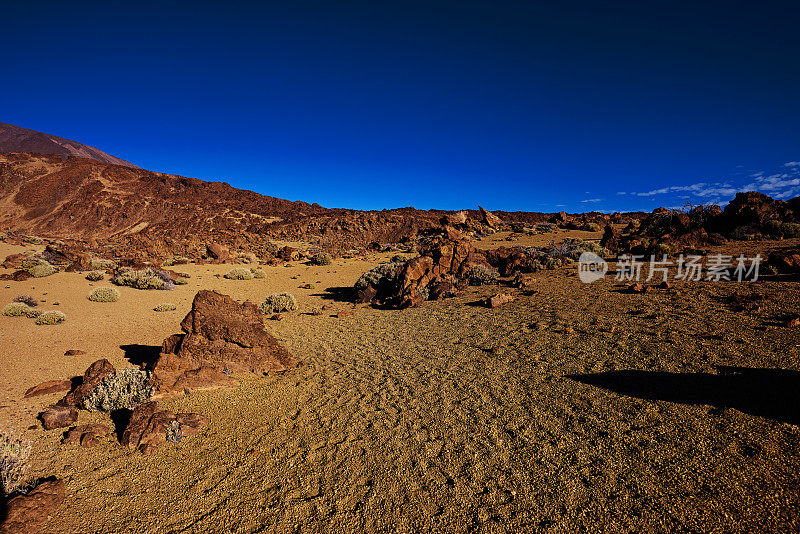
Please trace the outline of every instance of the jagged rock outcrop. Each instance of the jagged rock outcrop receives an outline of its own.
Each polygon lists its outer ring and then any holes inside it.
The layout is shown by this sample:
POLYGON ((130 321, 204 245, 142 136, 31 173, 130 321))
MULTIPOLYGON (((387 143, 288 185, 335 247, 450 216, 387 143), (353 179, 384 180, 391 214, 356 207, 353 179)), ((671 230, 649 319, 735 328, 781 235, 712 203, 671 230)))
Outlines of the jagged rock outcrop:
POLYGON ((265 330, 259 309, 249 301, 240 304, 229 297, 214 291, 202 290, 196 294, 190 311, 180 324, 184 334, 176 334, 165 339, 160 356, 152 367, 152 382, 157 396, 180 393, 187 389, 202 389, 237 385, 237 381, 229 376, 232 372, 267 372, 284 371, 297 365, 294 357, 270 334, 265 330))

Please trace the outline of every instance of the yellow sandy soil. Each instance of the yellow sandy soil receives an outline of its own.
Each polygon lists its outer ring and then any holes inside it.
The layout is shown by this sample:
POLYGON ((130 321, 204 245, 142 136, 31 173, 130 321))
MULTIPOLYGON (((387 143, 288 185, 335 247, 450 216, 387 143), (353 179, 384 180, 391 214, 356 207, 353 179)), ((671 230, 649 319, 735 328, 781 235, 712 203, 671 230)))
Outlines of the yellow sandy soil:
MULTIPOLYGON (((201 412, 212 420, 203 432, 178 444, 167 443, 149 458, 127 451, 112 440, 94 449, 59 445, 61 431, 24 430, 34 442, 33 476, 60 476, 67 481, 67 498, 44 532, 784 532, 800 530, 800 431, 795 424, 762 416, 752 396, 703 388, 719 364, 800 371, 800 329, 786 329, 775 319, 797 312, 798 281, 772 277, 757 284, 686 283, 671 290, 638 295, 625 294, 612 278, 587 286, 580 283, 573 268, 537 273, 537 292, 525 293, 507 287, 518 299, 494 311, 473 305, 498 287, 471 288, 456 298, 398 312, 359 307, 354 316, 341 319, 295 313, 266 324, 304 364, 286 374, 263 377, 245 376, 237 389, 194 393, 166 404, 173 410, 201 412), (692 399, 681 402, 625 394, 583 383, 568 375, 642 369, 649 381, 696 376, 704 380, 679 382, 692 399), (723 300, 734 292, 760 291, 766 297, 757 311, 733 311, 723 300)), ((178 266, 192 275, 191 283, 168 293, 121 288, 122 300, 113 304, 90 303, 85 298, 92 286, 78 275, 60 273, 46 279, 13 284, 0 293, 3 303, 22 291, 59 301, 69 320, 61 326, 36 327, 31 320, 0 317, 4 342, 2 386, 6 401, 0 419, 25 428, 39 408, 59 395, 23 402, 22 391, 38 381, 75 375, 100 356, 125 366, 123 344, 155 345, 177 329, 197 288, 211 288, 256 302, 272 291, 290 291, 299 298, 300 312, 327 303, 335 311, 352 305, 323 299, 321 291, 296 289, 307 281, 321 288, 348 285, 381 258, 366 260, 339 260, 327 267, 265 267, 267 280, 231 281, 214 277, 232 266, 178 266), (179 310, 159 314, 149 309, 168 300, 179 310), (88 351, 83 357, 65 358, 61 354, 71 347, 88 351)), ((106 415, 81 413, 79 422, 109 421, 106 415)))

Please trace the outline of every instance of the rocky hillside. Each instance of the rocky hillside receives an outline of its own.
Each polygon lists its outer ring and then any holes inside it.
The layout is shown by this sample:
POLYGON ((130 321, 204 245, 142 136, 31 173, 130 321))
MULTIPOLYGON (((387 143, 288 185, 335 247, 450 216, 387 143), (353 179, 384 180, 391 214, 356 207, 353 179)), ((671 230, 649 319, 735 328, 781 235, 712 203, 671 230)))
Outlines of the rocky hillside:
POLYGON ((36 153, 94 159, 101 162, 135 168, 139 168, 133 164, 110 155, 96 148, 81 143, 56 136, 0 122, 0 153, 36 153))

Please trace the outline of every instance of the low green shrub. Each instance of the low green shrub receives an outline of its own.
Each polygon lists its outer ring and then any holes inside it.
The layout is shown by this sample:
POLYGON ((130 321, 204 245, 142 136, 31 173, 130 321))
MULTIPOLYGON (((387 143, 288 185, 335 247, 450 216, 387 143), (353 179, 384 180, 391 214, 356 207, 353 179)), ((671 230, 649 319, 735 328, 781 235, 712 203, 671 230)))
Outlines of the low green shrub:
POLYGON ((168 303, 164 303, 159 305, 154 308, 154 311, 159 312, 173 311, 176 310, 176 306, 174 304, 168 303))
POLYGON ((11 429, 4 429, 0 431, 0 496, 8 496, 19 490, 25 486, 25 480, 29 465, 29 460, 31 449, 31 445, 28 441, 16 437, 11 429))
POLYGON ((45 260, 31 260, 36 262, 34 265, 25 266, 26 262, 31 261, 30 259, 23 262, 23 267, 32 277, 39 278, 46 277, 56 273, 58 269, 46 261, 45 260))
POLYGON ((83 400, 81 406, 85 409, 91 411, 102 411, 109 412, 121 409, 132 409, 149 400, 152 395, 152 388, 149 383, 149 372, 132 368, 120 370, 104 378, 83 400))
POLYGON ((45 312, 42 312, 36 319, 35 323, 38 325, 53 325, 63 323, 66 319, 66 315, 59 311, 49 311, 45 312))
POLYGON ((43 239, 39 237, 35 236, 26 235, 21 239, 26 243, 38 245, 43 243, 43 239))
POLYGON ((499 274, 493 267, 480 264, 472 267, 467 271, 466 275, 469 281, 469 284, 475 286, 496 284, 499 274))
POLYGON ((91 269, 96 270, 110 270, 116 268, 116 263, 112 260, 100 258, 91 258, 90 263, 91 269))
POLYGON ((333 259, 332 255, 328 253, 324 252, 320 252, 311 256, 310 259, 311 264, 319 266, 329 265, 332 263, 333 259))
POLYGON ((93 281, 99 281, 104 279, 105 275, 106 274, 102 271, 91 271, 84 277, 88 280, 93 281))
POLYGON ((249 280, 254 278, 253 274, 250 270, 243 268, 235 268, 230 271, 224 275, 224 278, 234 280, 249 280))
POLYGON ((19 317, 23 316, 31 318, 38 316, 38 310, 35 310, 23 302, 14 302, 6 305, 2 310, 2 316, 19 317))
POLYGON ((93 290, 87 297, 90 301, 97 302, 114 302, 118 301, 120 297, 120 293, 116 288, 108 287, 98 287, 93 290))
POLYGON ((162 265, 167 266, 182 265, 190 263, 191 259, 186 257, 179 256, 175 256, 166 259, 162 265))
POLYGON ((141 270, 135 270, 128 268, 121 268, 110 281, 116 285, 126 286, 144 290, 170 290, 174 288, 172 279, 169 275, 156 269, 148 268, 141 270))
POLYGON ((406 262, 391 262, 389 263, 380 264, 372 269, 363 273, 359 278, 354 285, 356 290, 361 290, 366 289, 369 284, 377 288, 395 283, 402 267, 406 262))
POLYGON ((295 311, 297 308, 297 304, 295 299, 291 294, 285 293, 271 294, 260 306, 261 311, 266 314, 287 312, 290 311, 295 311))
POLYGON ((266 274, 263 270, 252 268, 251 271, 253 275, 253 278, 258 279, 262 279, 266 278, 266 274))

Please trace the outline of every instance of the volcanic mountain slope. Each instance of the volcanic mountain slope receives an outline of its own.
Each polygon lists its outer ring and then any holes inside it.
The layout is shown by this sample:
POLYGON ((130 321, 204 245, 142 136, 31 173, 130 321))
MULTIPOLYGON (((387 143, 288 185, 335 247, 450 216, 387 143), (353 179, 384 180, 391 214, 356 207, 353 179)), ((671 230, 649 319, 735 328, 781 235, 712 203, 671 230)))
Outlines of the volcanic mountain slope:
POLYGON ((214 240, 229 245, 263 242, 269 239, 306 240, 331 248, 357 247, 373 242, 397 242, 423 228, 434 226, 444 212, 421 211, 410 208, 372 212, 327 209, 316 204, 278 199, 253 192, 236 189, 225 183, 211 182, 104 163, 89 159, 39 154, 0 154, 0 228, 48 237, 119 241, 134 239, 180 241, 214 240))
POLYGON ((138 168, 136 165, 110 155, 96 148, 81 143, 56 136, 0 122, 0 153, 37 153, 88 158, 107 163, 129 167, 138 168))

